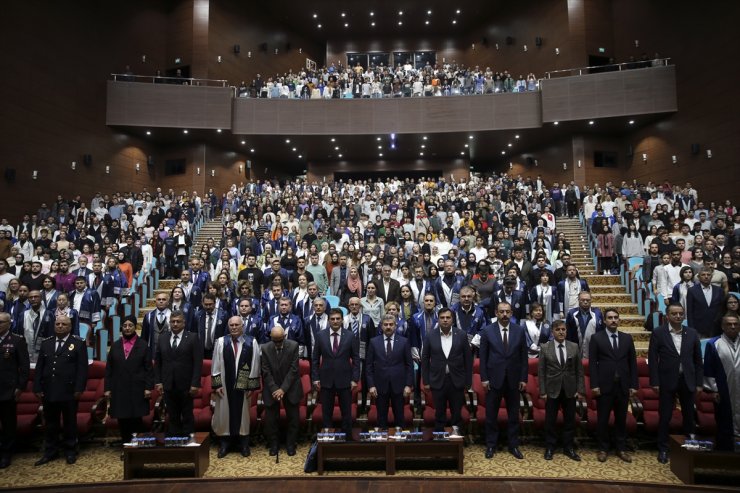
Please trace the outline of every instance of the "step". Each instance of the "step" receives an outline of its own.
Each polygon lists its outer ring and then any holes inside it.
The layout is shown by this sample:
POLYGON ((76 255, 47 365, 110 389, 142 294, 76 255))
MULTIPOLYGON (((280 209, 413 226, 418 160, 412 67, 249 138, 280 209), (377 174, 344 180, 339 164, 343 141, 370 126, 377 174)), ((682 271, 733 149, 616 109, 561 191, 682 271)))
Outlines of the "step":
POLYGON ((609 275, 593 274, 581 276, 581 278, 587 281, 589 285, 596 284, 621 285, 621 277, 618 275, 609 275))
POLYGON ((595 303, 595 302, 591 305, 600 308, 602 312, 607 308, 612 308, 617 310, 620 314, 620 320, 622 315, 630 314, 639 316, 638 308, 636 304, 628 303, 612 303, 608 302, 604 303, 595 303))
POLYGON ((631 304, 631 295, 624 292, 618 293, 599 293, 594 290, 591 286, 589 286, 591 289, 592 303, 602 306, 609 303, 624 304, 631 304))
POLYGON ((623 294, 627 291, 624 285, 594 284, 590 284, 589 287, 592 294, 623 294))
POLYGON ((165 279, 160 279, 158 289, 166 290, 170 290, 180 283, 180 279, 171 279, 173 280, 165 279))

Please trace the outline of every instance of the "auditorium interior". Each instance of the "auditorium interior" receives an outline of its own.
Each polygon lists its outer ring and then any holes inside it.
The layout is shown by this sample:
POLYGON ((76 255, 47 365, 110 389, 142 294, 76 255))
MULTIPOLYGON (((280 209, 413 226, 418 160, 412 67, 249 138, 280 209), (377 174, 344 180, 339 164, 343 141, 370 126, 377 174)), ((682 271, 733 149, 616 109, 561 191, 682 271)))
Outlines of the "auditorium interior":
MULTIPOLYGON (((735 94, 739 71, 732 61, 739 43, 740 2, 693 3, 664 0, 545 0, 517 2, 471 0, 260 2, 237 0, 155 0, 54 2, 31 0, 6 5, 0 23, 5 55, 0 91, 5 97, 0 125, 2 216, 17 224, 26 213, 61 196, 89 201, 96 193, 167 190, 221 196, 235 185, 270 180, 325 183, 385 179, 484 180, 493 173, 536 178, 550 184, 691 183, 705 202, 740 204, 738 158, 740 154, 740 99, 735 94), (459 95, 434 88, 435 96, 407 97, 251 97, 250 84, 312 68, 379 65, 476 67, 509 74, 515 82, 533 74, 537 82, 529 90, 459 95)), ((483 460, 483 444, 474 440, 465 447, 464 472, 411 466, 389 479, 380 467, 331 470, 324 476, 302 473, 311 438, 302 439, 296 456, 271 457, 258 439, 249 459, 234 454, 218 461, 215 447, 204 479, 182 479, 167 469, 154 468, 145 478, 125 482, 119 449, 109 446, 116 433, 107 429, 82 444, 78 463, 70 467, 61 460, 44 468, 33 468, 41 443, 25 443, 9 468, 0 473, 0 487, 20 491, 140 491, 157 487, 175 491, 226 491, 238 487, 281 490, 335 488, 341 491, 456 491, 470 488, 543 491, 709 491, 708 487, 684 485, 668 466, 655 463, 655 442, 638 435, 632 463, 596 461, 593 441, 584 427, 577 437, 586 451, 583 462, 543 461, 541 431, 533 431, 524 441, 525 462, 499 453, 493 462, 483 460)), ((705 470, 714 490, 737 487, 725 470, 705 470)))

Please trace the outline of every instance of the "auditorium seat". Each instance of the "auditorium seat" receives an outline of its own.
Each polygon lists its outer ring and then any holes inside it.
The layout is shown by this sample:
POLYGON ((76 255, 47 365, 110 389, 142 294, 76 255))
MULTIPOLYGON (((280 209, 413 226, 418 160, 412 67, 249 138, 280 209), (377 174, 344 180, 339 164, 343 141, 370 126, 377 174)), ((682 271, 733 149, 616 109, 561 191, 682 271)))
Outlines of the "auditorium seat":
POLYGON ((100 412, 104 407, 104 386, 105 370, 106 364, 101 361, 93 361, 88 367, 88 377, 85 390, 82 393, 78 401, 77 420, 78 432, 80 436, 90 435, 95 424, 102 424, 100 412))
MULTIPOLYGON (((161 416, 161 411, 163 408, 163 398, 156 389, 153 389, 151 393, 150 404, 150 409, 148 414, 142 418, 144 427, 147 431, 161 431, 163 424, 163 416, 161 416)), ((105 426, 106 430, 118 430, 118 420, 109 415, 105 419, 105 426)), ((106 406, 110 404, 107 402, 106 406)))
MULTIPOLYGON (((645 358, 637 358, 639 381, 639 386, 637 394, 637 400, 633 402, 633 410, 643 428, 643 431, 652 436, 657 435, 659 420, 659 396, 650 385, 649 374, 649 367, 645 358)), ((682 420, 681 411, 674 408, 669 426, 669 433, 682 432, 682 420)))
MULTIPOLYGON (((589 360, 585 359, 583 361, 585 379, 586 395, 585 402, 581 402, 580 407, 581 417, 580 415, 581 424, 586 426, 586 430, 590 433, 595 433, 597 426, 597 404, 590 387, 589 364, 589 360)), ((628 410, 626 418, 626 430, 628 436, 634 436, 637 430, 637 422, 635 414, 635 404, 633 401, 632 412, 628 410)), ((609 422, 609 426, 613 428, 614 418, 613 413, 610 413, 609 422)))
MULTIPOLYGON (((367 415, 367 426, 370 428, 374 428, 378 426, 378 414, 375 399, 371 399, 368 395, 368 401, 369 403, 367 415)), ((414 418, 413 407, 409 397, 404 399, 404 422, 402 426, 404 428, 414 425, 414 418)), ((388 423, 390 428, 392 422, 394 427, 397 425, 391 404, 389 403, 388 423)))
POLYGON ((33 391, 34 371, 33 367, 30 371, 29 379, 17 402, 17 427, 18 438, 27 438, 32 436, 39 427, 42 420, 41 411, 41 404, 33 391))
POLYGON ((697 427, 697 433, 703 436, 713 436, 717 433, 717 428, 715 416, 714 401, 713 394, 705 392, 697 392, 695 401, 697 413, 696 414, 697 419, 696 423, 697 427))
POLYGON ((194 397, 193 408, 195 431, 211 431, 212 410, 211 405, 211 360, 203 360, 201 372, 201 391, 194 397))
MULTIPOLYGON (((431 390, 423 389, 421 394, 422 414, 423 425, 426 427, 434 427, 436 422, 435 418, 436 410, 431 390)), ((461 412, 462 425, 460 430, 463 435, 466 435, 470 433, 471 418, 470 407, 472 401, 469 394, 465 393, 465 400, 461 412)), ((446 414, 446 418, 449 422, 451 418, 451 413, 448 407, 446 414)))
MULTIPOLYGON (((321 399, 319 393, 315 397, 315 406, 311 414, 311 423, 313 427, 312 432, 313 432, 321 428, 323 424, 321 399)), ((356 422, 358 413, 357 412, 361 395, 361 384, 358 384, 352 392, 351 401, 351 415, 353 424, 356 422)), ((339 405, 338 399, 336 396, 334 402, 334 407, 332 416, 333 426, 337 428, 341 427, 341 411, 339 405)))

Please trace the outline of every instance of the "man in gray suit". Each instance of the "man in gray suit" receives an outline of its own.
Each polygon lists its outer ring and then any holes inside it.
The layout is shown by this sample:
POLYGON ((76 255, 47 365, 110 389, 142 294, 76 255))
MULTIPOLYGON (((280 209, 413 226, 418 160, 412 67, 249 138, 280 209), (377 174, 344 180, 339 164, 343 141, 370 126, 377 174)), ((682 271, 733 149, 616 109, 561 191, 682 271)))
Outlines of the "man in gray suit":
POLYGON ((546 401, 545 429, 546 449, 543 457, 547 460, 552 460, 557 440, 555 429, 558 410, 562 408, 564 425, 563 436, 564 455, 575 461, 581 461, 580 456, 574 451, 574 440, 576 399, 585 394, 584 370, 582 365, 581 354, 578 344, 566 340, 567 327, 564 320, 558 320, 552 323, 553 340, 547 342, 541 346, 538 369, 539 389, 540 398, 546 401))
POLYGON ((295 455, 299 421, 299 405, 303 397, 303 390, 299 373, 299 347, 298 343, 285 337, 285 329, 279 325, 275 325, 270 332, 271 341, 261 345, 261 369, 264 389, 262 394, 265 405, 265 433, 269 446, 269 453, 272 457, 277 455, 279 448, 278 422, 281 402, 285 408, 287 423, 286 450, 289 456, 295 455))

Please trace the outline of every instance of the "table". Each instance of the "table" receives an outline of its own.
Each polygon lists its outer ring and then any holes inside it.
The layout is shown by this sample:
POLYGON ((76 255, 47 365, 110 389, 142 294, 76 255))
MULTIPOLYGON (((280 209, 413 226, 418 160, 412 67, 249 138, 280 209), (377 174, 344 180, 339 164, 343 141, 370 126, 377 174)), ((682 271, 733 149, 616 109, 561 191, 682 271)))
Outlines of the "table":
POLYGON ((671 435, 669 443, 670 445, 670 467, 672 472, 685 484, 695 484, 695 468, 706 468, 719 469, 740 470, 740 454, 730 451, 695 451, 682 448, 684 443, 685 437, 681 435, 671 435))
MULTIPOLYGON (((317 467, 319 476, 324 473, 325 460, 330 459, 365 459, 386 460, 386 475, 392 475, 396 473, 398 459, 450 459, 456 462, 458 474, 463 474, 464 470, 463 453, 464 442, 462 438, 455 438, 448 441, 432 441, 432 429, 424 430, 423 441, 417 442, 398 441, 390 439, 383 442, 359 442, 360 429, 353 429, 353 441, 343 442, 318 442, 317 458, 318 462, 317 467)), ((394 435, 395 431, 391 429, 388 436, 394 435)))
MULTIPOLYGON (((140 447, 124 447, 124 480, 133 479, 148 464, 164 464, 193 463, 195 468, 195 477, 202 478, 209 466, 210 437, 208 432, 197 432, 195 436, 195 441, 199 446, 177 447, 169 447, 159 446, 150 448, 140 447)), ((158 443, 163 443, 164 434, 157 434, 158 443)))

